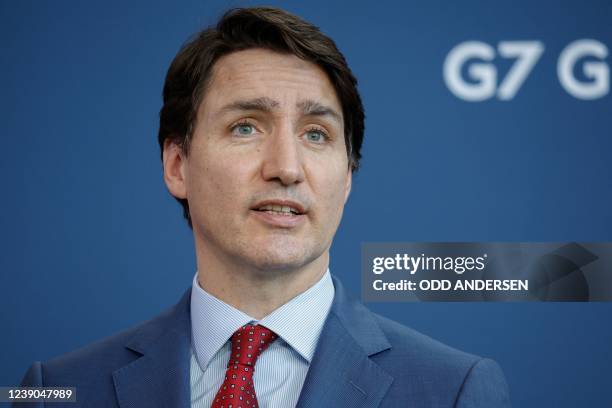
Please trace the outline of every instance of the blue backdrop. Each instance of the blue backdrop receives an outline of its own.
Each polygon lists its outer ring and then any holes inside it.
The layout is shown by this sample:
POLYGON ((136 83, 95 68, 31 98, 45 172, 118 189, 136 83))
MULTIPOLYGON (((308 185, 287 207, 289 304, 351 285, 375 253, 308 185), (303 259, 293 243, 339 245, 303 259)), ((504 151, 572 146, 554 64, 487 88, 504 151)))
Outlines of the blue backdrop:
MULTIPOLYGON (((612 241, 612 131, 612 95, 609 91, 589 100, 571 95, 556 69, 565 48, 579 39, 590 39, 610 50, 612 46, 612 4, 608 1, 548 1, 378 2, 374 3, 313 1, 292 3, 269 1, 311 21, 336 40, 358 78, 367 113, 363 166, 354 180, 353 191, 333 247, 331 268, 354 294, 360 294, 360 244, 365 241, 612 241), (468 90, 482 91, 482 102, 469 102, 450 91, 443 74, 444 63, 451 50, 467 41, 476 41, 490 56, 469 57, 457 69, 468 90), (536 40, 543 52, 528 62, 519 43, 519 59, 534 65, 509 101, 495 95, 518 61, 499 43, 536 40), (479 75, 478 67, 496 76, 494 83, 479 75)), ((169 63, 188 36, 213 21, 229 6, 254 5, 246 1, 130 2, 108 1, 85 5, 80 2, 2 1, 0 7, 0 99, 2 138, 0 173, 3 177, 0 243, 0 385, 16 385, 31 361, 48 359, 145 320, 173 304, 190 284, 195 268, 192 238, 179 209, 164 187, 156 137, 163 79, 169 63)), ((515 407, 612 407, 612 304, 379 303, 371 308, 455 347, 497 360, 506 371, 515 407)), ((569 72, 582 87, 605 85, 612 56, 579 55, 569 72), (588 64, 595 64, 599 77, 589 76, 588 64)))

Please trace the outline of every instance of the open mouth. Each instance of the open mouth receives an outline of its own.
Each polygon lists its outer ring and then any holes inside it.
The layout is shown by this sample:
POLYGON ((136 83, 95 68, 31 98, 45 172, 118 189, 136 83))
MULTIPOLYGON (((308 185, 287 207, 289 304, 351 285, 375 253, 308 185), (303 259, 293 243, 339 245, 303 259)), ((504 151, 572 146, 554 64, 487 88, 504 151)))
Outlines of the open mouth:
POLYGON ((297 209, 290 206, 280 205, 264 205, 254 210, 264 212, 274 215, 291 216, 299 215, 304 214, 297 209))

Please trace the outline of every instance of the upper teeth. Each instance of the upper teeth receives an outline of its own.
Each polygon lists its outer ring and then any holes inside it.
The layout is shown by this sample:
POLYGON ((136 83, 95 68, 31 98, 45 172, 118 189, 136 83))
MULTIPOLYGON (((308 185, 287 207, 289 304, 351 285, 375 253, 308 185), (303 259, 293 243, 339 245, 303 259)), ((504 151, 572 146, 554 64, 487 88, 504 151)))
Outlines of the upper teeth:
POLYGON ((271 211, 287 213, 298 213, 298 211, 288 206, 272 205, 265 205, 260 208, 261 211, 271 211))

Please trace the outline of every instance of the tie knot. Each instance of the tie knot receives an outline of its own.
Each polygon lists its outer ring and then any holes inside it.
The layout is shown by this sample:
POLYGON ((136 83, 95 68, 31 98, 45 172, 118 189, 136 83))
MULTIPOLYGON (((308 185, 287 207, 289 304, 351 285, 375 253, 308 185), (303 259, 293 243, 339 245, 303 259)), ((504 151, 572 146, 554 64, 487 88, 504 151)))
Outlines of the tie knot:
POLYGON ((232 365, 239 364, 254 367, 257 359, 260 355, 278 336, 268 328, 260 325, 252 325, 248 324, 235 331, 231 338, 232 348, 231 356, 228 365, 232 365))

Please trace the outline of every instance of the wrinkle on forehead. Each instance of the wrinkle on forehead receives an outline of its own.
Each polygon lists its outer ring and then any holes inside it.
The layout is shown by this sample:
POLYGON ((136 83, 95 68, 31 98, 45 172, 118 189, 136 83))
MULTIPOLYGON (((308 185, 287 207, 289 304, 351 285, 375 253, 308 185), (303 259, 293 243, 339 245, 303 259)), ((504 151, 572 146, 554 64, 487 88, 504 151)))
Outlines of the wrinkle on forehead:
POLYGON ((214 106, 230 102, 230 98, 237 99, 250 99, 265 96, 278 101, 286 107, 293 106, 300 100, 312 100, 331 107, 341 113, 341 108, 335 91, 326 73, 317 65, 290 54, 283 54, 263 49, 250 49, 232 53, 220 58, 213 67, 210 84, 202 102, 214 111, 214 106))

